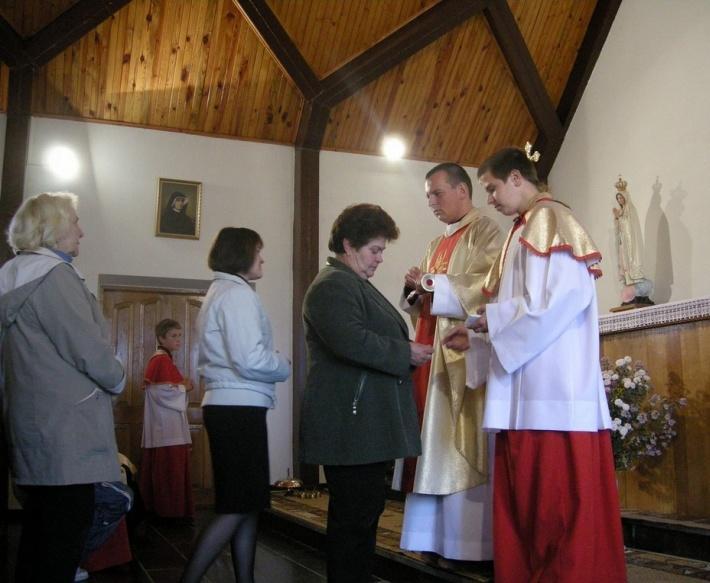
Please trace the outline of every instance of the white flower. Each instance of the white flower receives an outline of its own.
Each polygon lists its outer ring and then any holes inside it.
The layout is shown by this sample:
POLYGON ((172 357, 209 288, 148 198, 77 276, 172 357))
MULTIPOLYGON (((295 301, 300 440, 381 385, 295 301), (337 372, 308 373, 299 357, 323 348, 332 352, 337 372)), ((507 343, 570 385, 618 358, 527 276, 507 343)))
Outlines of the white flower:
POLYGON ((614 381, 619 379, 619 375, 615 373, 613 375, 612 373, 611 379, 614 380, 614 381))
POLYGON ((641 424, 645 424, 647 421, 647 417, 646 413, 640 413, 637 418, 637 421, 641 424))
POLYGON ((686 398, 682 397, 684 398, 680 398, 678 402, 681 407, 687 406, 688 402, 687 398, 686 398))
POLYGON ((616 367, 620 367, 624 366, 626 362, 625 359, 618 359, 617 361, 616 359, 615 365, 616 367))
POLYGON ((646 371, 643 369, 638 369, 640 370, 636 371, 635 376, 637 376, 642 377, 646 375, 646 371))
POLYGON ((631 425, 627 423, 617 429, 621 435, 623 439, 632 428, 631 425))
POLYGON ((629 355, 625 356, 623 360, 624 360, 625 363, 631 363, 632 361, 632 359, 629 355))
POLYGON ((629 406, 629 405, 619 398, 618 398, 614 401, 614 405, 620 408, 624 411, 628 411, 630 407, 629 406))

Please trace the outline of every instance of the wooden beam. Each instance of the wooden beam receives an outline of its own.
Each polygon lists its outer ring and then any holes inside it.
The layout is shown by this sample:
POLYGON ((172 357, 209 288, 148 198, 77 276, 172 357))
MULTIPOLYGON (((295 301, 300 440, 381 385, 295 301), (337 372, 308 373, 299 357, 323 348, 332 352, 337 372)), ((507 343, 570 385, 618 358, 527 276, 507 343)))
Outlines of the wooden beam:
POLYGON ((598 0, 585 35, 578 51, 577 56, 559 103, 557 110, 558 115, 563 127, 563 134, 560 139, 546 142, 541 140, 538 147, 543 154, 538 165, 538 171, 545 176, 549 173, 560 150, 564 136, 570 125, 599 56, 620 6, 622 0, 598 0))
POLYGON ((30 38, 27 42, 27 51, 33 66, 38 67, 45 64, 72 44, 77 41, 121 8, 132 0, 80 0, 54 20, 30 38))
POLYGON ((14 214, 22 203, 29 142, 30 121, 32 93, 32 71, 30 66, 10 69, 9 80, 8 107, 0 201, 0 231, 3 235, 0 239, 0 264, 14 256, 4 236, 14 214))
POLYGON ((307 101, 311 100, 316 94, 320 85, 320 81, 289 36, 265 0, 234 0, 240 10, 250 23, 265 45, 286 74, 296 85, 307 101))
POLYGON ((316 100, 312 100, 304 103, 300 118, 299 126, 296 139, 296 147, 318 150, 320 149, 329 117, 330 109, 321 105, 316 100))
POLYGON ((506 0, 492 0, 484 10, 486 19, 500 48, 537 127, 541 138, 550 143, 562 139, 563 132, 562 125, 518 26, 506 0))
POLYGON ((351 96, 365 86, 469 19, 482 11, 488 4, 489 0, 442 0, 388 36, 323 79, 317 99, 324 106, 331 107, 351 96))
POLYGON ((28 63, 28 56, 24 46, 24 42, 22 38, 8 22, 0 15, 0 61, 4 62, 8 67, 13 67, 20 66, 28 63))
POLYGON ((297 147, 295 151, 295 172, 293 242, 293 268, 292 353, 293 368, 292 375, 293 397, 293 451, 294 475, 302 479, 307 486, 314 487, 318 484, 318 467, 299 463, 300 449, 300 440, 299 433, 302 403, 306 385, 307 362, 305 336, 302 318, 302 306, 306 291, 318 271, 319 215, 319 149, 297 147))

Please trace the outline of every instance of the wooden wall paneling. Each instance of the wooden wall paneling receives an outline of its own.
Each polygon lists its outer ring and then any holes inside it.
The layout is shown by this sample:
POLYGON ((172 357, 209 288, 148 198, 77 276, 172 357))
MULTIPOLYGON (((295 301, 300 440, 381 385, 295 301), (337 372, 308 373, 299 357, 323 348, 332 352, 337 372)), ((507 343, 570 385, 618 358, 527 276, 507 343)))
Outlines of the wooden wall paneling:
POLYGON ((666 380, 672 396, 679 397, 685 394, 689 400, 689 404, 684 414, 680 416, 678 432, 678 447, 684 455, 676 455, 676 472, 688 478, 678 485, 682 490, 678 500, 680 515, 710 517, 710 469, 707 464, 710 457, 710 369, 710 361, 707 357, 710 344, 710 322, 705 320, 700 322, 684 325, 689 333, 681 333, 680 350, 682 357, 682 369, 670 371, 666 380))
POLYGON ((318 99, 326 106, 331 107, 354 94, 362 88, 399 64, 414 55, 481 11, 487 5, 485 0, 470 0, 466 2, 459 2, 455 0, 440 0, 440 2, 407 23, 392 34, 352 59, 345 65, 323 79, 318 99))
POLYGON ((438 0, 379 0, 375 5, 369 0, 351 0, 345 3, 334 0, 268 0, 269 5, 312 69, 322 79, 353 58, 438 2, 438 0))
POLYGON ((207 129, 207 117, 213 109, 213 101, 218 98, 218 79, 220 78, 223 65, 230 56, 224 48, 229 39, 229 33, 223 29, 224 20, 223 16, 224 8, 224 3, 214 6, 214 12, 209 31, 203 36, 203 43, 207 52, 206 57, 203 61, 205 70, 201 73, 202 81, 200 87, 196 87, 195 92, 199 97, 199 106, 193 114, 194 128, 207 129))
POLYGON ((3 0, 0 4, 0 12, 20 35, 25 38, 31 37, 79 1, 76 0, 3 0))
POLYGON ((561 141, 563 133, 562 125, 524 40, 515 20, 505 0, 492 0, 484 10, 484 14, 509 67, 527 107, 537 126, 539 133, 545 136, 548 141, 561 141))
MULTIPOLYGON (((120 22, 127 20, 128 8, 127 6, 105 23, 103 34, 107 37, 108 55, 102 76, 105 81, 105 92, 103 96, 103 107, 100 115, 101 119, 113 121, 118 119, 120 100, 120 94, 117 89, 120 85, 120 77, 124 51, 117 48, 123 46, 122 40, 119 36, 120 22)), ((55 60, 46 67, 51 67, 55 60)))
MULTIPOLYGON (((313 99, 318 85, 318 80, 298 49, 284 29, 281 23, 265 0, 235 0, 261 40, 261 44, 267 47, 275 62, 278 66, 293 82, 306 99, 313 99)), ((299 12, 305 5, 299 4, 299 12)))
POLYGON ((235 18, 234 23, 234 33, 235 39, 233 43, 233 48, 229 47, 232 61, 225 78, 225 94, 223 98, 224 104, 219 116, 219 126, 224 133, 235 135, 237 104, 240 100, 241 92, 241 74, 244 57, 246 38, 249 33, 249 26, 247 22, 240 18, 235 18))
POLYGON ((38 67, 44 65, 68 47, 78 41, 114 13, 132 0, 80 0, 69 8, 37 32, 27 42, 27 52, 33 66, 38 67))
POLYGON ((509 4, 530 52, 553 104, 558 104, 576 57, 577 52, 595 8, 596 0, 560 0, 541 2, 525 2, 518 0, 513 0, 509 4))
POLYGON ((678 437, 668 452, 659 460, 646 464, 635 470, 619 473, 620 491, 623 509, 667 515, 679 518, 710 518, 710 467, 707 463, 710 453, 710 444, 708 438, 708 420, 710 416, 710 361, 706 358, 707 348, 710 344, 710 319, 654 329, 634 331, 602 336, 602 353, 612 361, 626 355, 643 362, 649 371, 653 392, 676 397, 683 395, 689 399, 689 405, 678 417, 678 437))
POLYGON ((196 132, 201 130, 205 127, 200 124, 201 112, 208 109, 211 77, 218 61, 225 57, 216 52, 217 39, 220 34, 220 26, 221 22, 218 9, 219 3, 211 2, 209 5, 199 43, 200 55, 199 65, 193 85, 189 129, 196 132))
POLYGON ((10 71, 8 67, 4 63, 0 63, 0 111, 7 112, 8 106, 8 88, 10 71))
POLYGON ((561 147, 563 138, 571 122, 587 83, 590 77, 622 0, 597 0, 593 13, 571 69, 557 107, 558 116, 563 125, 563 135, 558 139, 549 139, 544 135, 536 141, 543 155, 537 166, 541 176, 546 176, 552 167, 561 147))
POLYGON ((133 54, 133 45, 135 33, 135 28, 134 23, 137 10, 137 4, 133 1, 126 8, 119 22, 122 25, 118 32, 119 44, 122 48, 120 64, 118 68, 117 83, 114 90, 118 93, 118 110, 116 119, 122 121, 130 122, 126 115, 132 103, 132 97, 130 89, 130 80, 131 62, 133 54))
POLYGON ((227 3, 222 9, 218 16, 219 21, 216 25, 216 31, 211 40, 213 47, 210 56, 213 61, 212 72, 207 84, 208 97, 201 111, 198 125, 208 132, 215 132, 224 111, 225 99, 228 88, 227 79, 233 66, 235 57, 235 31, 232 23, 235 17, 233 13, 228 10, 231 4, 227 3))
POLYGON ((147 124, 149 120, 151 89, 151 77, 150 73, 154 56, 152 49, 157 23, 154 23, 151 11, 152 2, 148 0, 143 0, 138 8, 134 25, 138 33, 134 37, 134 42, 131 56, 132 66, 131 70, 132 76, 130 87, 134 97, 131 110, 127 114, 132 123, 141 124, 147 124))

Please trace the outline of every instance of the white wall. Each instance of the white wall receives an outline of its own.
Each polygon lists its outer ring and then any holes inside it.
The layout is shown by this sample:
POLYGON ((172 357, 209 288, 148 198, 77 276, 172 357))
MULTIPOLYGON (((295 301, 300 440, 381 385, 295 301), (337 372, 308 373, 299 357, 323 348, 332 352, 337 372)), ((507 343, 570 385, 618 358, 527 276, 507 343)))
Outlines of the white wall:
POLYGON ((605 275, 598 283, 600 309, 604 311, 620 303, 613 240, 614 184, 620 172, 628 182, 628 188, 638 212, 645 240, 645 266, 656 287, 651 297, 658 303, 708 295, 710 291, 710 273, 707 256, 710 245, 710 230, 707 226, 708 193, 705 181, 710 164, 710 116, 707 111, 710 92, 710 68, 706 62, 710 53, 710 3, 706 0, 625 0, 621 6, 550 176, 553 193, 572 204, 602 250, 605 275))
MULTIPOLYGON (((411 266, 419 264, 430 241, 443 232, 444 226, 428 209, 424 186, 426 173, 433 167, 434 163, 404 160, 393 162, 382 157, 330 152, 322 152, 320 159, 320 266, 324 265, 326 257, 330 254, 327 247, 331 227, 334 220, 346 206, 362 202, 378 204, 392 216, 400 230, 400 238, 388 245, 383 260, 371 282, 396 306, 403 288, 404 275, 411 266)), ((473 202, 478 208, 486 206, 483 191, 477 183, 475 168, 466 168, 474 184, 473 202)), ((483 212, 498 222, 506 231, 510 222, 489 208, 482 208, 483 212)))
MULTIPOLYGON (((95 292, 99 273, 205 279, 212 278, 205 260, 211 243, 219 229, 225 226, 247 226, 259 232, 264 240, 265 276, 257 285, 258 292, 271 319, 277 348, 287 355, 291 353, 292 243, 294 154, 291 147, 278 146, 100 124, 32 118, 29 156, 25 187, 25 196, 44 191, 67 190, 78 194, 80 223, 85 232, 76 266, 86 275, 89 287, 95 292), (158 176, 203 182, 203 197, 201 235, 198 241, 155 237, 155 207, 158 176), (81 163, 80 175, 73 181, 60 181, 49 172, 43 161, 47 147, 61 143, 77 152, 81 163)), ((270 429, 271 473, 274 480, 283 477, 292 465, 292 412, 291 383, 287 382, 277 386, 279 404, 268 416, 270 429)))

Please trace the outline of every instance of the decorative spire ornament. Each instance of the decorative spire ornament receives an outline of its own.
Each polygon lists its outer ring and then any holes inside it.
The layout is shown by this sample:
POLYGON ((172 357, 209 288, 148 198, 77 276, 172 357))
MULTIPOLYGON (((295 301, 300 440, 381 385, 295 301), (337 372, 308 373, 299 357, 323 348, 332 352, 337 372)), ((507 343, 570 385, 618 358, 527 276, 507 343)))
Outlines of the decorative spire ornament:
POLYGON ((527 157, 532 162, 536 163, 539 161, 541 154, 537 151, 532 152, 532 145, 530 142, 526 142, 524 149, 527 157))

